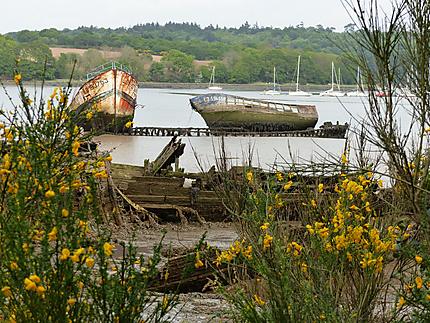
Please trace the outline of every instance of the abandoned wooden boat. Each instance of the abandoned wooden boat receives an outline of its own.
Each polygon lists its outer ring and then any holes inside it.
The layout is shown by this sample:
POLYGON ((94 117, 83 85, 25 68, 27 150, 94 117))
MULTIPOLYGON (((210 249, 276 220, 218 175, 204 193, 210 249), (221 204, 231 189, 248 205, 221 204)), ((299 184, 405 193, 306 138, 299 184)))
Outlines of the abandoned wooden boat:
POLYGON ((133 120, 136 103, 138 86, 138 82, 129 69, 125 66, 115 62, 111 62, 95 69, 87 75, 87 80, 80 88, 74 97, 71 104, 72 109, 79 109, 91 111, 93 117, 81 125, 86 130, 93 129, 97 131, 108 132, 121 132, 128 122, 133 120))
POLYGON ((194 97, 190 99, 191 106, 201 115, 210 129, 240 129, 252 131, 265 132, 296 130, 303 130, 314 127, 318 120, 318 114, 315 105, 303 105, 289 104, 241 97, 219 93, 212 93, 194 97))

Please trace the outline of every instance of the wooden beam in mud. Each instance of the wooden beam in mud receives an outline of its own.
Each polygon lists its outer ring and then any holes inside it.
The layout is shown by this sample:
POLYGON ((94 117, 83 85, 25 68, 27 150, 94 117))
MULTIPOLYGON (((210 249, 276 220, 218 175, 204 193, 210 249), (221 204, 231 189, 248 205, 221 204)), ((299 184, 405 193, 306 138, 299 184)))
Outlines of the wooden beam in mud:
POLYGON ((150 174, 154 175, 160 173, 161 169, 166 169, 170 164, 175 163, 175 165, 178 165, 178 158, 183 154, 185 146, 181 141, 181 139, 177 140, 177 136, 174 136, 171 140, 163 149, 154 161, 149 164, 146 171, 150 174))
POLYGON ((195 267, 196 257, 196 253, 192 252, 182 255, 170 258, 160 272, 160 279, 153 283, 149 290, 160 291, 195 292, 201 292, 211 279, 212 281, 215 277, 216 273, 224 272, 228 269, 224 264, 219 267, 215 267, 214 262, 216 258, 216 249, 212 249, 200 252, 201 260, 203 262, 203 266, 198 268, 195 267))

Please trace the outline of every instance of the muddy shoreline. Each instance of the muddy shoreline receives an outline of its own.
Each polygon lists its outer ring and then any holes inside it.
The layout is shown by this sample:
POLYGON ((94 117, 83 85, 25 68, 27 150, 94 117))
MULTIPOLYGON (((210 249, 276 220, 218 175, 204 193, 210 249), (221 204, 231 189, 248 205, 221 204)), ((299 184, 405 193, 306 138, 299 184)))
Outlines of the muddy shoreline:
MULTIPOLYGON (((228 222, 213 222, 204 224, 190 223, 185 225, 177 224, 164 224, 145 228, 143 227, 136 227, 131 225, 113 230, 113 239, 118 241, 125 242, 133 241, 137 248, 139 253, 148 256, 152 254, 153 246, 163 239, 163 244, 162 253, 166 261, 168 255, 172 256, 184 253, 196 246, 203 235, 207 235, 205 241, 210 245, 222 249, 227 249, 238 237, 236 228, 234 223, 228 222), (134 236, 133 240, 130 239, 134 236)), ((171 321, 180 323, 191 322, 201 323, 212 322, 230 322, 225 313, 229 311, 229 304, 222 296, 210 290, 203 292, 192 292, 179 294, 178 303, 168 316, 171 321)))

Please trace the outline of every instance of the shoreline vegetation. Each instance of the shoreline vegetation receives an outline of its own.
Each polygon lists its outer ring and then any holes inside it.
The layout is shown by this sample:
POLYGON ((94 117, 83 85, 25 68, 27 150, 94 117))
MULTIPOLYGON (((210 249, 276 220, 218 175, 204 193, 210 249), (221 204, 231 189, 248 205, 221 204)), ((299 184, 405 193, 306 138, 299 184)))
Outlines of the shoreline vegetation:
POLYGON ((137 79, 141 81, 184 83, 208 83, 214 66, 216 70, 215 83, 252 84, 257 82, 270 83, 273 79, 273 68, 276 67, 277 74, 276 78, 279 83, 296 82, 297 56, 301 56, 300 82, 304 84, 326 84, 330 82, 330 70, 332 61, 341 71, 343 84, 354 84, 356 66, 351 66, 340 48, 351 37, 349 33, 355 31, 352 25, 345 26, 345 32, 334 32, 332 28, 320 26, 306 27, 302 25, 279 28, 252 26, 246 23, 239 28, 201 27, 195 24, 183 23, 167 23, 166 25, 152 24, 137 25, 129 28, 108 29, 92 27, 82 27, 72 30, 67 29, 59 30, 52 28, 39 31, 24 30, 0 35, 0 77, 10 77, 13 73, 15 58, 20 58, 21 72, 26 79, 60 79, 69 77, 74 65, 74 79, 83 79, 90 70, 109 61, 116 60, 130 67, 137 79), (46 59, 48 64, 43 76, 41 67, 46 59))
MULTIPOLYGON (((204 83, 193 83, 171 82, 139 82, 139 88, 154 89, 204 89, 208 90, 208 84, 204 83)), ((270 85, 261 83, 247 84, 229 84, 219 83, 223 90, 219 91, 221 93, 224 91, 260 91, 262 92, 267 89, 270 85)), ((308 92, 312 92, 315 93, 327 90, 330 86, 330 84, 321 85, 319 84, 308 84, 306 85, 301 85, 301 88, 308 92)), ((66 86, 70 80, 62 79, 56 80, 48 80, 42 81, 47 86, 66 86)), ((278 84, 281 91, 284 92, 294 91, 296 86, 294 83, 278 84)), ((27 86, 31 86, 35 84, 37 86, 42 84, 41 80, 29 80, 25 82, 27 86)), ((74 87, 79 87, 85 83, 85 81, 78 80, 74 80, 70 83, 74 87)), ((357 87, 354 85, 343 85, 342 89, 346 91, 353 90, 357 87)), ((15 84, 13 80, 4 80, 3 83, 9 86, 14 86, 15 84)))

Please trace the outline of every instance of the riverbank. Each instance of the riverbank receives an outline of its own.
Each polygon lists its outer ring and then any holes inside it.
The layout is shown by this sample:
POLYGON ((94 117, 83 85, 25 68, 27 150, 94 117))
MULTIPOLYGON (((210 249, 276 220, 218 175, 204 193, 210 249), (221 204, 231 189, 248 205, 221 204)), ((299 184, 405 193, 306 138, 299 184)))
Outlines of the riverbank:
MULTIPOLYGON (((207 89, 207 83, 182 83, 160 82, 139 82, 139 88, 168 89, 207 89)), ((216 84, 226 91, 261 91, 268 90, 272 86, 264 83, 254 83, 250 84, 216 84)), ((304 85, 301 85, 301 90, 314 93, 320 92, 329 89, 331 85, 323 84, 308 84, 304 85)), ((67 86, 70 80, 62 79, 58 79, 56 80, 47 80, 43 83, 47 86, 67 86)), ((288 83, 279 85, 280 91, 285 92, 294 91, 296 85, 292 83, 288 83)), ((38 80, 29 80, 24 82, 30 85, 40 86, 43 81, 38 80)), ((80 87, 85 81, 83 80, 72 80, 72 87, 80 87)), ((355 85, 343 85, 341 89, 347 91, 355 89, 355 85)), ((15 84, 13 80, 7 80, 2 82, 6 85, 13 85, 15 84)))

